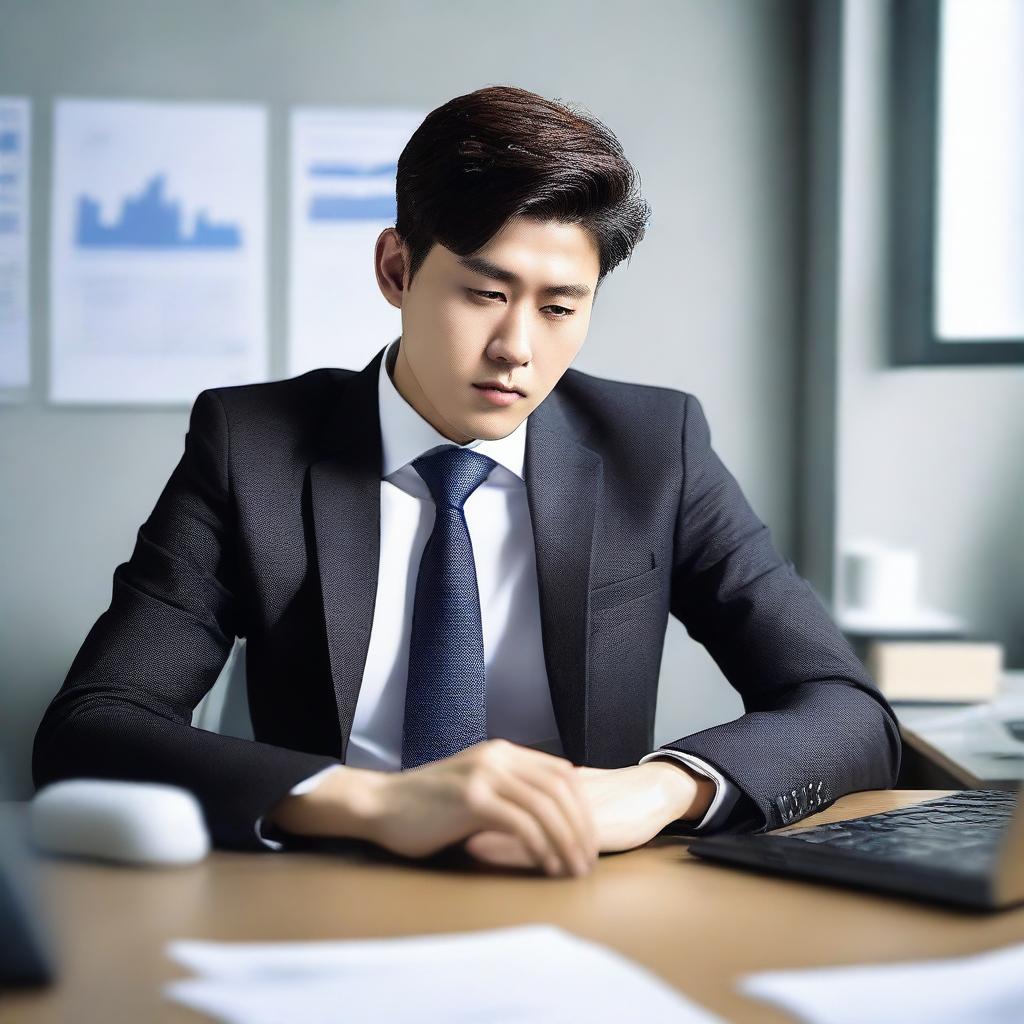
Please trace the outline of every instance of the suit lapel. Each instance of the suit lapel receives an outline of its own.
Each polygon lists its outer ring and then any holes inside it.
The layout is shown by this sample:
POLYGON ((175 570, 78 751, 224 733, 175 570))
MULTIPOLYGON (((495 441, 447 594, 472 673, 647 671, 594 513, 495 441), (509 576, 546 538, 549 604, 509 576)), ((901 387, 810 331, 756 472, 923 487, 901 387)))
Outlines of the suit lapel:
POLYGON ((557 397, 553 392, 531 415, 527 425, 525 475, 535 546, 544 655, 553 705, 565 756, 576 764, 587 763, 586 698, 589 624, 588 606, 595 514, 602 486, 602 462, 599 455, 574 440, 556 405, 557 397))
POLYGON ((317 564, 331 668, 337 706, 342 746, 341 760, 345 759, 369 644, 375 604, 380 548, 380 486, 382 459, 378 397, 378 376, 383 350, 361 371, 347 378, 339 387, 323 433, 323 457, 311 464, 310 481, 317 564))
MULTIPOLYGON (((378 373, 384 348, 363 370, 345 379, 339 387, 322 436, 322 456, 311 465, 310 480, 317 566, 342 745, 341 760, 345 759, 371 636, 380 554, 380 487, 382 455, 378 401, 378 373)), ((531 414, 527 427, 524 475, 535 543, 543 648, 553 707, 566 757, 576 763, 586 763, 586 674, 588 643, 588 606, 595 513, 602 482, 601 456, 574 440, 553 393, 531 414)))

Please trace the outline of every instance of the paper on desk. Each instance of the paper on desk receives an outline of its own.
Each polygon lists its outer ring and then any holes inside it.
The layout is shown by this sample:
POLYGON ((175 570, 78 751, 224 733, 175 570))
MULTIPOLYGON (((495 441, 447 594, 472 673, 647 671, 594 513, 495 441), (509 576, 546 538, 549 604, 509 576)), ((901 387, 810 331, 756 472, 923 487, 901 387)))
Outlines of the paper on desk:
POLYGON ((1024 943, 990 952, 964 957, 928 961, 804 970, 764 972, 746 976, 738 985, 743 994, 773 1002, 811 1024, 890 1024, 1019 1024, 1024 1018, 1024 943))
POLYGON ((163 988, 166 997, 231 1024, 278 1024, 285 1020, 314 1024, 338 1024, 376 1020, 397 1024, 472 1024, 527 1021, 542 1024, 620 1022, 658 1015, 659 1024, 721 1024, 720 1019, 689 1000, 642 967, 610 949, 575 936, 554 925, 536 924, 474 932, 384 939, 276 943, 223 943, 180 939, 167 945, 168 956, 205 976, 172 982, 163 988))

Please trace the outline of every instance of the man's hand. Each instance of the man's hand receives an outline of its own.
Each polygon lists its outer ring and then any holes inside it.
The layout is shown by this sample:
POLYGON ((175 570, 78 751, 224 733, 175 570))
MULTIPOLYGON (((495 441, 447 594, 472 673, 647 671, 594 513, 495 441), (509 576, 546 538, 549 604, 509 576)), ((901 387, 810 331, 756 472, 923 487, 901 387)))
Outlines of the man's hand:
POLYGON ((500 739, 481 742, 450 757, 401 772, 380 772, 345 767, 325 778, 312 792, 286 797, 267 817, 280 827, 299 834, 347 836, 369 840, 403 856, 424 857, 477 833, 492 831, 514 838, 523 866, 538 867, 552 875, 589 873, 597 857, 596 831, 589 803, 584 797, 582 780, 569 760, 500 739))
MULTIPOLYGON (((653 760, 644 764, 615 769, 574 768, 595 821, 599 852, 613 852, 631 849, 646 843, 671 822, 679 818, 698 819, 703 816, 715 794, 715 783, 675 761, 653 760)), ((515 835, 500 831, 489 830, 472 836, 465 843, 466 849, 475 857, 487 863, 509 867, 521 867, 530 865, 528 854, 515 835)))

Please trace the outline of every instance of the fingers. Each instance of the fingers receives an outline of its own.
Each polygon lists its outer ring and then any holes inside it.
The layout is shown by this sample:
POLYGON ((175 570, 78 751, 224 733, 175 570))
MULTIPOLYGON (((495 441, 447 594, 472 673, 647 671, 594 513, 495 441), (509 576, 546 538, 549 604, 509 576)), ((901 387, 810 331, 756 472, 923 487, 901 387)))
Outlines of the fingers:
POLYGON ((518 837, 538 865, 551 874, 585 875, 589 872, 598 854, 596 829, 582 780, 571 761, 501 739, 493 739, 477 745, 470 755, 472 766, 467 787, 467 801, 478 814, 481 829, 498 825, 518 837))
POLYGON ((533 814, 516 803, 492 792, 488 797, 472 799, 473 804, 479 802, 477 809, 487 829, 493 828, 510 833, 519 839, 531 857, 534 864, 553 876, 562 872, 562 862, 549 841, 544 829, 533 814))
POLYGON ((532 837, 530 848, 539 858, 539 864, 552 873, 587 874, 597 857, 596 831, 591 812, 584 795, 582 782, 575 773, 571 762, 497 738, 482 744, 477 753, 473 774, 478 806, 486 808, 488 792, 524 810, 540 828, 542 840, 532 837))
POLYGON ((496 785, 496 792, 527 811, 541 825, 547 845, 549 866, 552 853, 557 859, 555 870, 564 869, 564 874, 583 875, 589 871, 590 859, 585 840, 581 841, 574 831, 571 818, 567 816, 559 798, 547 787, 556 788, 552 781, 544 780, 538 786, 514 775, 508 775, 499 779, 496 785))
POLYGON ((508 868, 535 868, 539 866, 520 838, 513 834, 492 829, 473 834, 465 840, 464 847, 475 859, 491 865, 508 868))
POLYGON ((546 767, 540 770, 532 765, 519 768, 519 776, 532 785, 554 804, 554 813, 559 820, 568 823, 574 847, 588 870, 598 855, 596 828, 591 809, 584 793, 582 781, 570 765, 567 770, 550 771, 546 767))
POLYGON ((571 823, 582 853, 591 864, 600 853, 596 824, 591 806, 586 794, 584 779, 588 773, 595 773, 595 769, 577 768, 570 760, 528 748, 512 747, 517 752, 521 751, 526 755, 517 765, 519 773, 534 785, 546 792, 557 801, 563 813, 571 823))

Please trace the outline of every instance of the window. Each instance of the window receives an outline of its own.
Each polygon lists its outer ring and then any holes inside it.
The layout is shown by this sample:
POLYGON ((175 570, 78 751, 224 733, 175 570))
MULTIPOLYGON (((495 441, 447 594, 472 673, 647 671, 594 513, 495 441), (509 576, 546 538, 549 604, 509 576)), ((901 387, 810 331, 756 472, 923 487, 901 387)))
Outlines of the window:
POLYGON ((891 179, 893 280, 892 299, 893 357, 895 364, 1024 363, 1024 3, 1016 0, 906 0, 893 4, 891 179))

